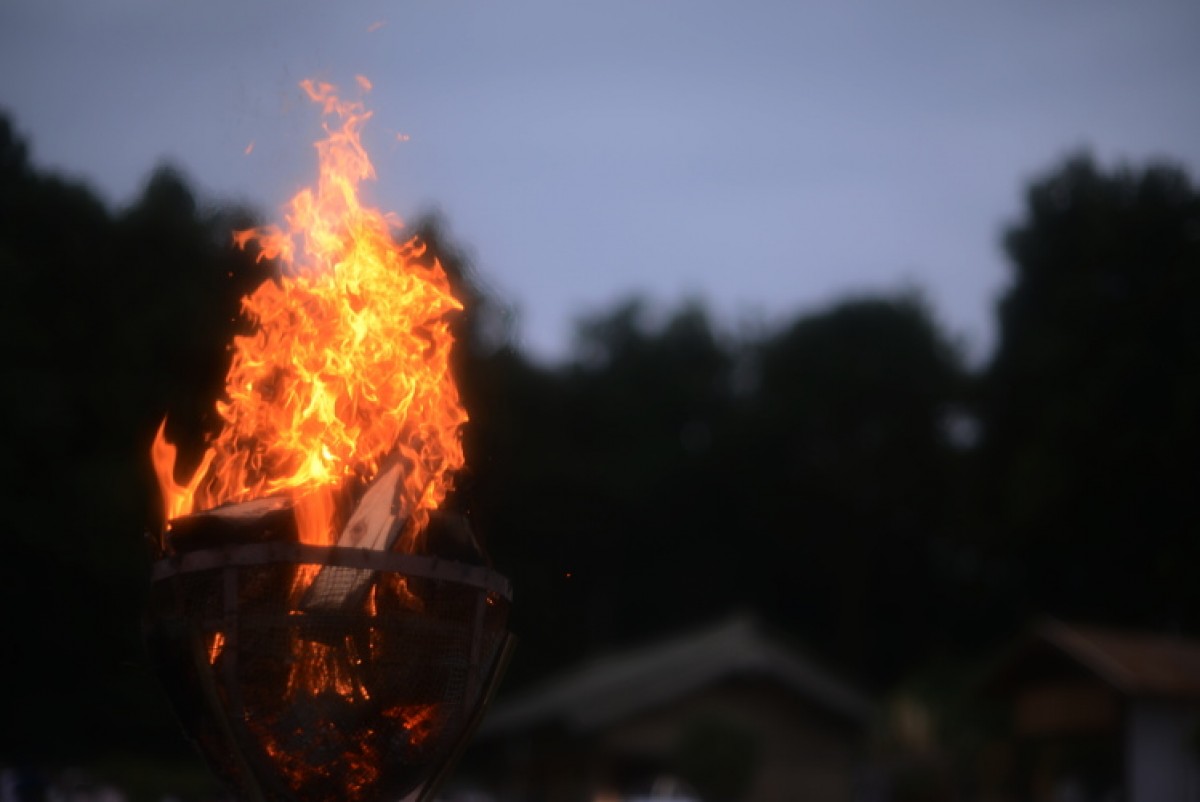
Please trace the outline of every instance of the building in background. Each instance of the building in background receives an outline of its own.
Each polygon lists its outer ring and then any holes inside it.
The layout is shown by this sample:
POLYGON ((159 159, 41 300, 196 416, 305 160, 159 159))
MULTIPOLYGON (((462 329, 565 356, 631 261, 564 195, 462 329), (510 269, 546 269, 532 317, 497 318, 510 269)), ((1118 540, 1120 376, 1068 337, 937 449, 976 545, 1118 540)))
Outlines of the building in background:
POLYGON ((997 695, 1010 714, 1003 772, 985 779, 986 798, 1063 802, 1121 801, 1126 802, 1200 802, 1200 642, 1181 637, 1067 625, 1060 622, 1046 622, 1016 644, 984 685, 989 692, 997 695))
POLYGON ((768 635, 749 617, 734 617, 710 628, 622 653, 589 661, 497 705, 486 718, 473 748, 476 767, 499 798, 546 802, 673 797, 728 802, 851 802, 874 706, 847 683, 821 669, 801 653, 768 635))

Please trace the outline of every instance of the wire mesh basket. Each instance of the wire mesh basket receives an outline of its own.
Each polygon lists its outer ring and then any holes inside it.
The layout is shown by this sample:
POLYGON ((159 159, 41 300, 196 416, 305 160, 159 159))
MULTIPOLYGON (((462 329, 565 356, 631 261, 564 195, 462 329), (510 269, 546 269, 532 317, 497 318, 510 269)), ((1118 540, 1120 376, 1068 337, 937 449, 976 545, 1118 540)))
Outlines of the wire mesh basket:
POLYGON ((506 579, 489 568, 418 555, 274 542, 188 552, 158 561, 153 570, 146 638, 184 727, 215 771, 244 800, 346 800, 350 802, 427 798, 477 724, 512 647, 507 624, 512 589, 506 579), (313 603, 312 587, 319 581, 324 601, 313 603))

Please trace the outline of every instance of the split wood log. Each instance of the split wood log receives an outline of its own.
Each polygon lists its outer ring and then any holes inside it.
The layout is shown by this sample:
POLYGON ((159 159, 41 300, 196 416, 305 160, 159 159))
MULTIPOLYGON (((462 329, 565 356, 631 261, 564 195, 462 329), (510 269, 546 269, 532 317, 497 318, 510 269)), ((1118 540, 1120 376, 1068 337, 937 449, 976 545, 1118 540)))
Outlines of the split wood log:
POLYGON ((183 516, 172 521, 165 537, 167 552, 175 554, 205 549, 272 541, 295 541, 297 536, 293 502, 289 496, 273 496, 240 503, 225 504, 212 509, 183 516))
MULTIPOLYGON (((274 541, 297 542, 299 537, 293 498, 284 495, 225 505, 175 519, 166 535, 167 551, 174 553, 274 541)), ((336 546, 384 551, 390 550, 407 521, 407 512, 401 508, 400 488, 404 475, 404 461, 396 459, 384 467, 363 494, 337 539, 336 546)), ((340 566, 322 566, 300 601, 300 609, 311 612, 349 610, 361 605, 375 575, 372 571, 340 566)), ((421 540, 421 553, 471 565, 490 565, 486 555, 476 540, 466 518, 456 513, 434 510, 421 540)))
POLYGON ((445 509, 431 511, 429 521, 421 536, 421 553, 437 558, 469 565, 491 567, 491 563, 484 549, 476 538, 469 521, 463 514, 445 509))
MULTIPOLYGON (((379 474, 366 491, 337 540, 337 546, 385 551, 391 548, 406 519, 399 507, 399 486, 403 478, 402 464, 398 459, 379 474)), ((373 572, 340 566, 322 566, 299 607, 306 611, 350 609, 361 603, 373 579, 373 572)))

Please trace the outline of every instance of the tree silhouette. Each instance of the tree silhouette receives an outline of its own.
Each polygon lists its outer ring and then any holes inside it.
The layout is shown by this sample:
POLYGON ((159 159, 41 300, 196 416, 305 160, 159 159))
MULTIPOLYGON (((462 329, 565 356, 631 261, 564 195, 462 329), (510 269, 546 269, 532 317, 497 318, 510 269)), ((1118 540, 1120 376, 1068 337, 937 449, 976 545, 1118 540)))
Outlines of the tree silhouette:
POLYGON ((791 621, 821 621, 824 642, 875 681, 896 675, 910 655, 928 650, 945 627, 950 590, 934 559, 938 546, 950 538, 948 515, 958 491, 953 472, 959 457, 947 431, 947 420, 961 397, 965 375, 958 354, 939 331, 919 298, 854 300, 798 321, 761 345, 750 448, 762 461, 757 473, 741 473, 761 486, 743 492, 758 495, 773 549, 771 596, 764 600, 766 609, 788 612, 791 621))
POLYGON ((1 640, 10 646, 1 701, 8 721, 0 747, 7 755, 92 753, 98 743, 181 744, 143 656, 138 623, 148 573, 142 535, 160 520, 147 454, 156 423, 170 409, 180 437, 197 447, 204 422, 200 409, 210 408, 224 371, 224 351, 244 288, 264 275, 248 256, 230 248, 230 222, 245 214, 201 210, 180 176, 165 168, 152 176, 140 198, 128 209, 113 215, 87 188, 33 170, 24 144, 7 120, 0 118, 0 264, 7 290, 0 295, 5 386, 0 413, 9 425, 3 463, 3 522, 7 545, 0 584, 5 613, 1 640))
POLYGON ((523 587, 519 622, 547 639, 546 654, 533 658, 542 670, 593 649, 708 620, 735 606, 754 607, 801 638, 833 651, 875 682, 896 676, 907 654, 934 644, 951 589, 936 563, 937 544, 948 539, 947 512, 958 492, 952 474, 960 455, 946 435, 945 419, 961 397, 963 374, 958 358, 917 300, 859 300, 798 321, 760 341, 738 341, 719 335, 699 304, 657 314, 641 301, 629 301, 580 321, 573 362, 549 371, 524 367, 508 372, 507 401, 499 404, 519 438, 514 449, 489 455, 502 464, 489 505, 496 555, 523 587))
MULTIPOLYGON (((918 296, 856 298, 738 338, 722 330, 698 300, 663 309, 633 298, 580 319, 570 360, 556 366, 533 363, 512 343, 513 314, 484 285, 443 221, 429 216, 415 227, 465 303, 454 364, 471 422, 464 433, 468 466, 450 503, 465 511, 518 592, 513 622, 522 640, 511 675, 517 685, 597 650, 704 622, 736 606, 749 607, 877 687, 888 687, 935 654, 969 654, 1038 613, 1200 631, 1200 588, 1191 577, 1200 556, 1200 515, 1190 500, 1200 474, 1200 194, 1181 169, 1161 165, 1105 171, 1080 155, 1031 185, 1023 217, 1005 237, 1015 279, 1000 306, 1000 341, 992 362, 973 376, 918 296), (980 422, 981 440, 955 437, 962 420, 980 422)), ((0 114, 0 320, 5 380, 0 409, 8 428, 0 469, 5 556, 0 562, 1 641, 7 645, 0 758, 72 758, 105 746, 164 752, 183 748, 142 653, 137 623, 149 568, 141 537, 161 516, 146 453, 163 414, 185 464, 198 459, 227 366, 227 342, 243 327, 238 300, 274 269, 231 246, 230 231, 254 224, 249 211, 199 201, 180 172, 160 167, 129 207, 110 211, 88 189, 33 168, 21 137, 0 114)))
POLYGON ((1088 155, 1074 157, 1031 185, 1023 219, 1009 229, 1004 243, 1014 266, 1014 283, 1000 304, 1000 343, 984 378, 984 518, 992 523, 992 549, 1007 558, 1029 606, 1063 615, 1137 625, 1200 627, 1200 594, 1193 577, 1200 551, 1200 514, 1192 501, 1200 474, 1200 315, 1200 195, 1182 170, 1166 164, 1102 171, 1088 155))

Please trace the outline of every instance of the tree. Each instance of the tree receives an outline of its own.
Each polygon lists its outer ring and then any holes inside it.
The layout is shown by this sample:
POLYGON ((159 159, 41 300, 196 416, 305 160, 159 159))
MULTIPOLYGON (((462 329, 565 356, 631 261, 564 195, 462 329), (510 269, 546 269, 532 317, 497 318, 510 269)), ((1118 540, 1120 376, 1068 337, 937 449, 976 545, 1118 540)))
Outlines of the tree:
POLYGON ((1182 169, 1165 164, 1102 170, 1088 155, 1078 155, 1038 180, 1029 188, 1023 218, 1008 230, 1004 243, 1014 269, 1014 282, 999 306, 1000 341, 984 377, 981 412, 984 425, 982 515, 990 531, 989 554, 1006 563, 1026 612, 1040 611, 1118 623, 1200 629, 1200 592, 1193 575, 1200 556, 1200 513, 1193 500, 1200 472, 1200 195, 1182 169))
POLYGON ((514 678, 545 672, 593 649, 658 633, 727 608, 737 586, 714 576, 714 567, 734 550, 721 545, 720 534, 736 501, 728 492, 728 469, 713 456, 730 414, 729 372, 731 361, 700 306, 686 306, 655 321, 647 305, 631 300, 580 322, 574 360, 552 368, 533 366, 517 352, 500 351, 469 384, 487 383, 487 403, 472 413, 467 442, 487 442, 470 464, 472 506, 500 567, 510 572, 521 593, 514 624, 525 638, 514 668, 514 678), (700 582, 712 591, 696 592, 700 582))
POLYGON ((958 353, 940 332, 918 297, 852 300, 799 320, 762 343, 757 352, 759 382, 751 401, 747 454, 736 460, 746 483, 740 494, 757 502, 748 511, 748 526, 762 528, 771 547, 758 567, 771 594, 762 599, 765 608, 814 628, 819 641, 876 683, 892 679, 916 656, 935 646, 948 634, 947 619, 956 604, 950 582, 938 564, 939 552, 952 546, 950 515, 960 490, 955 475, 960 456, 947 431, 947 422, 960 402, 965 376, 958 353))
POLYGON ((205 425, 200 409, 210 410, 224 372, 225 350, 244 288, 263 278, 263 270, 231 246, 229 228, 244 212, 203 210, 179 174, 164 168, 151 177, 142 196, 129 209, 113 214, 86 188, 38 171, 29 162, 27 148, 8 121, 0 118, 0 269, 6 286, 0 304, 5 379, 0 414, 7 423, 0 504, 6 548, 0 567, 0 602, 6 611, 0 641, 6 644, 6 680, 0 693, 6 721, 0 752, 11 757, 94 755, 97 748, 145 747, 184 748, 142 650, 139 623, 149 565, 142 535, 161 521, 147 452, 157 423, 170 410, 178 434, 195 449, 205 425))
POLYGON ((486 429, 503 419, 512 439, 490 437, 495 448, 471 469, 478 479, 473 502, 500 562, 522 588, 517 623, 524 628, 536 674, 588 651, 703 623, 735 606, 750 607, 880 683, 895 677, 912 653, 938 645, 939 628, 959 605, 938 551, 950 538, 960 455, 944 424, 961 396, 963 374, 957 354, 916 298, 855 300, 807 317, 765 337, 736 341, 718 333, 700 304, 658 311, 636 298, 580 320, 573 361, 553 369, 536 369, 518 359, 508 363, 489 405, 471 425, 486 429))

